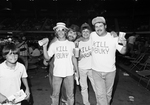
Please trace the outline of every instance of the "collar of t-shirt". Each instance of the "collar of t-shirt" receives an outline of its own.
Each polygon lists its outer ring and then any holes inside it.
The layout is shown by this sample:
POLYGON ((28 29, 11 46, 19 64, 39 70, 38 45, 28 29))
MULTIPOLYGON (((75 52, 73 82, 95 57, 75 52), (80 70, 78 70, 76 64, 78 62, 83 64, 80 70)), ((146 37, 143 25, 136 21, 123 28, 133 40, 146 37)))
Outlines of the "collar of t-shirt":
POLYGON ((6 65, 6 61, 2 62, 4 63, 4 67, 9 70, 13 70, 16 71, 18 66, 18 61, 16 64, 14 68, 12 68, 6 65))

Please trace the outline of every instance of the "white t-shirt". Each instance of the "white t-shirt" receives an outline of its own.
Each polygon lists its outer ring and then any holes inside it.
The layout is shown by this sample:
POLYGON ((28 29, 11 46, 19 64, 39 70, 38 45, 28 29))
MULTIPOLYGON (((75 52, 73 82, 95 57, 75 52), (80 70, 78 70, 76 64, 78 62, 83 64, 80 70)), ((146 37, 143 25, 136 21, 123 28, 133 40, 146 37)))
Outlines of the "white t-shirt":
POLYGON ((92 69, 100 72, 111 72, 116 70, 115 61, 116 63, 116 50, 121 51, 121 50, 123 46, 119 45, 118 42, 118 37, 114 38, 110 33, 108 33, 104 36, 98 36, 96 32, 92 32, 91 34, 92 46, 92 69))
POLYGON ((63 77, 70 76, 74 74, 72 59, 72 56, 74 56, 73 51, 74 47, 75 49, 75 44, 72 42, 67 40, 63 41, 61 41, 57 40, 57 41, 51 44, 48 50, 48 54, 51 58, 54 54, 55 59, 54 57, 55 61, 54 59, 54 67, 53 74, 54 76, 63 77))
POLYGON ((89 40, 85 42, 83 41, 79 42, 79 47, 80 51, 81 59, 78 63, 79 68, 84 69, 91 69, 91 40, 89 40))
POLYGON ((6 65, 6 61, 5 61, 1 63, 0 66, 0 93, 6 96, 7 97, 8 97, 14 94, 20 90, 21 82, 21 78, 26 78, 27 76, 26 70, 24 65, 18 62, 17 63, 15 69, 11 69, 6 65))

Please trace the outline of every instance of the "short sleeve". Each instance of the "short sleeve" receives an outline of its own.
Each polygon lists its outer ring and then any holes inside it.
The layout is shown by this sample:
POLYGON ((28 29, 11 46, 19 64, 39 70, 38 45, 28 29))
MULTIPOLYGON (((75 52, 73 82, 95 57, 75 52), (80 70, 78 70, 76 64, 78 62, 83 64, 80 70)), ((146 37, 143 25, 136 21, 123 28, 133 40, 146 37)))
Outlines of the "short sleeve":
POLYGON ((22 72, 23 70, 22 74, 22 78, 24 78, 28 77, 26 69, 24 65, 22 65, 22 72))
POLYGON ((55 50, 54 49, 54 45, 56 44, 53 43, 49 46, 48 50, 48 54, 51 58, 54 54, 55 50))

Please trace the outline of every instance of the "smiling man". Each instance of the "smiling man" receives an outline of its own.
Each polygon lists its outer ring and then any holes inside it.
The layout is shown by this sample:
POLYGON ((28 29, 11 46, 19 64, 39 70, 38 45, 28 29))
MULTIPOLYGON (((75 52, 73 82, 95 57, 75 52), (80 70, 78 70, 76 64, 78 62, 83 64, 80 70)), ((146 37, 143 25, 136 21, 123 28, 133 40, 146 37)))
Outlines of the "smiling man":
POLYGON ((43 46, 43 51, 44 57, 47 61, 50 60, 53 56, 54 54, 54 66, 53 71, 52 84, 53 92, 51 97, 52 101, 52 104, 50 105, 58 105, 59 103, 59 96, 62 82, 63 83, 64 83, 66 91, 67 97, 67 104, 69 105, 73 105, 74 103, 74 72, 76 72, 78 73, 77 61, 75 57, 74 58, 73 49, 75 48, 75 44, 71 41, 67 40, 67 32, 68 28, 66 27, 65 23, 61 22, 58 22, 54 28, 55 34, 57 38, 57 40, 51 44, 49 46, 47 51, 47 48, 48 42, 47 40, 43 46))
POLYGON ((94 26, 95 31, 91 33, 92 49, 92 61, 91 59, 92 64, 91 64, 93 72, 92 70, 92 72, 95 86, 96 90, 97 97, 97 105, 109 105, 111 100, 112 91, 115 77, 116 73, 116 65, 115 67, 116 60, 115 62, 116 54, 117 49, 121 54, 125 54, 126 52, 126 40, 121 40, 122 45, 119 45, 118 42, 118 37, 114 37, 108 32, 106 30, 107 27, 105 18, 103 17, 97 17, 92 20, 92 23, 94 26))

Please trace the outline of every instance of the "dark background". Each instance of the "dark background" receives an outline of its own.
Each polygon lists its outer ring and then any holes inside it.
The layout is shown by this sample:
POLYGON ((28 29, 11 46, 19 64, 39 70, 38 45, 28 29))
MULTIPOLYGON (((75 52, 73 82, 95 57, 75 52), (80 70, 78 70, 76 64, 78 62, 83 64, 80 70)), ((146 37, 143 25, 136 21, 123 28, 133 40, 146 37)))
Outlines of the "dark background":
POLYGON ((137 32, 146 32, 150 30, 150 11, 149 0, 0 0, 0 30, 11 30, 32 31, 53 31, 52 28, 58 21, 63 21, 67 23, 67 26, 70 26, 72 24, 76 24, 80 26, 82 23, 87 22, 90 24, 92 19, 97 16, 104 16, 106 19, 107 24, 109 30, 119 31, 132 32, 136 31, 137 32), (33 23, 29 25, 32 28, 23 27, 24 25, 29 24, 29 21, 33 23), (11 28, 9 27, 12 26, 11 28))

